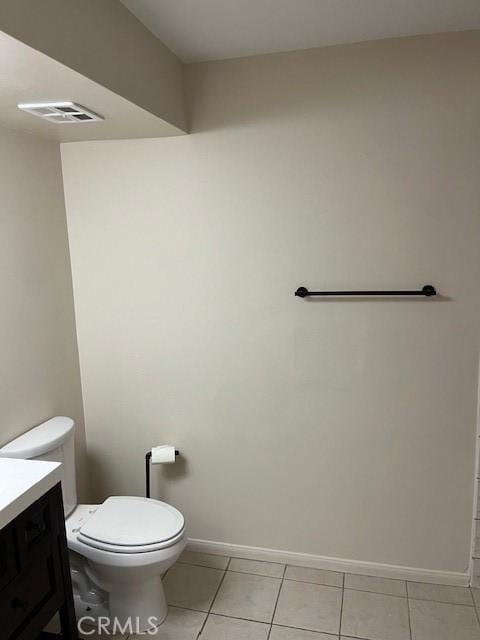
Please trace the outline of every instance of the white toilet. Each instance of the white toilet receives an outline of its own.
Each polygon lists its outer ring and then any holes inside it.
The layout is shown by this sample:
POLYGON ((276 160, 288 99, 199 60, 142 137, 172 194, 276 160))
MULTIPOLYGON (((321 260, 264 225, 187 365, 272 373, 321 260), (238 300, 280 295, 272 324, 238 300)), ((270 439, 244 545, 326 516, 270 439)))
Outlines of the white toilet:
POLYGON ((70 559, 77 617, 87 616, 94 619, 100 616, 108 616, 112 623, 116 619, 120 625, 131 624, 134 630, 144 631, 163 622, 168 612, 161 577, 176 561, 185 547, 186 539, 184 517, 177 509, 161 501, 139 497, 120 496, 110 497, 100 505, 77 505, 74 451, 74 421, 66 417, 55 417, 23 434, 0 449, 0 457, 62 461, 62 482, 68 546, 71 553, 70 559))

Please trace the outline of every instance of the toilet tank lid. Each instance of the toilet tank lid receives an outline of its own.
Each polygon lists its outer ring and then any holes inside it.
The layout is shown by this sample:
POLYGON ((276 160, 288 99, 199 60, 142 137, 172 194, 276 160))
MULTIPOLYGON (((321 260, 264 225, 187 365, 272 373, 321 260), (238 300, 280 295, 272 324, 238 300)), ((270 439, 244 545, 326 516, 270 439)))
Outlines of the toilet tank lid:
POLYGON ((13 440, 0 449, 0 457, 18 458, 27 459, 34 458, 46 453, 54 450, 67 440, 74 430, 74 422, 70 417, 57 416, 29 430, 13 440))

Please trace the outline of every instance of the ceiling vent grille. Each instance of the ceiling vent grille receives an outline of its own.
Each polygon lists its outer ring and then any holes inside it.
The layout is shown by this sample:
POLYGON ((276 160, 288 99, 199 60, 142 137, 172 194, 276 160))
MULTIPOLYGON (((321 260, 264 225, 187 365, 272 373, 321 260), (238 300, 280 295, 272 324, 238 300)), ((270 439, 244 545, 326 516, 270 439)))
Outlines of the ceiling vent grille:
POLYGON ((82 123, 105 120, 104 118, 80 105, 69 101, 61 102, 35 103, 24 103, 18 104, 18 108, 21 110, 54 123, 62 124, 71 123, 82 123))

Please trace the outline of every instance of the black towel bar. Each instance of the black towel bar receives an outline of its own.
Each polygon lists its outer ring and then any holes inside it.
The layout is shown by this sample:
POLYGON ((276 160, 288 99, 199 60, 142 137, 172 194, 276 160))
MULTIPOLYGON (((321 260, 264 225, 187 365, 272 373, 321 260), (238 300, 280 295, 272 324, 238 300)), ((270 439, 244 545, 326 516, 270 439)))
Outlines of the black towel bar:
POLYGON ((434 286, 430 285, 426 285, 420 290, 395 290, 373 291, 310 291, 306 288, 302 286, 295 291, 295 295, 302 298, 314 296, 355 296, 359 297, 364 296, 383 296, 387 297, 394 296, 418 296, 429 297, 436 296, 437 292, 434 286))

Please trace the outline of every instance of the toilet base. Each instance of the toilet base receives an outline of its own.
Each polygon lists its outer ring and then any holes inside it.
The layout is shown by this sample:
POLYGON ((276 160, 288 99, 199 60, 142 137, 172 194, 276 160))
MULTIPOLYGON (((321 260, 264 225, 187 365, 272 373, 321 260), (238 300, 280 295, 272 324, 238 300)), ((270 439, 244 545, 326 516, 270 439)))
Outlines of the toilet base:
POLYGON ((85 602, 81 597, 80 594, 74 592, 74 599, 75 613, 77 621, 78 622, 83 620, 86 624, 92 625, 100 618, 109 617, 109 611, 106 601, 99 604, 93 604, 85 602))
POLYGON ((83 601, 78 593, 74 594, 75 613, 78 621, 82 627, 95 629, 100 626, 116 633, 142 633, 162 624, 167 617, 168 609, 161 580, 158 576, 142 584, 129 586, 125 585, 120 589, 116 588, 109 593, 108 604, 104 602, 97 604, 93 604, 83 601))
POLYGON ((109 613, 112 625, 116 624, 131 629, 135 632, 144 632, 163 623, 168 614, 168 608, 160 575, 154 577, 140 583, 127 584, 127 583, 116 584, 109 594, 109 613))
POLYGON ((77 603, 76 610, 80 617, 90 616, 91 624, 106 634, 116 633, 122 635, 141 634, 161 625, 167 616, 168 610, 162 582, 162 577, 170 567, 174 565, 186 546, 187 539, 184 531, 171 545, 154 551, 131 553, 109 551, 95 548, 80 541, 77 535, 78 531, 96 511, 97 505, 78 505, 66 522, 67 539, 70 555, 74 593, 80 596, 81 602, 77 603))

